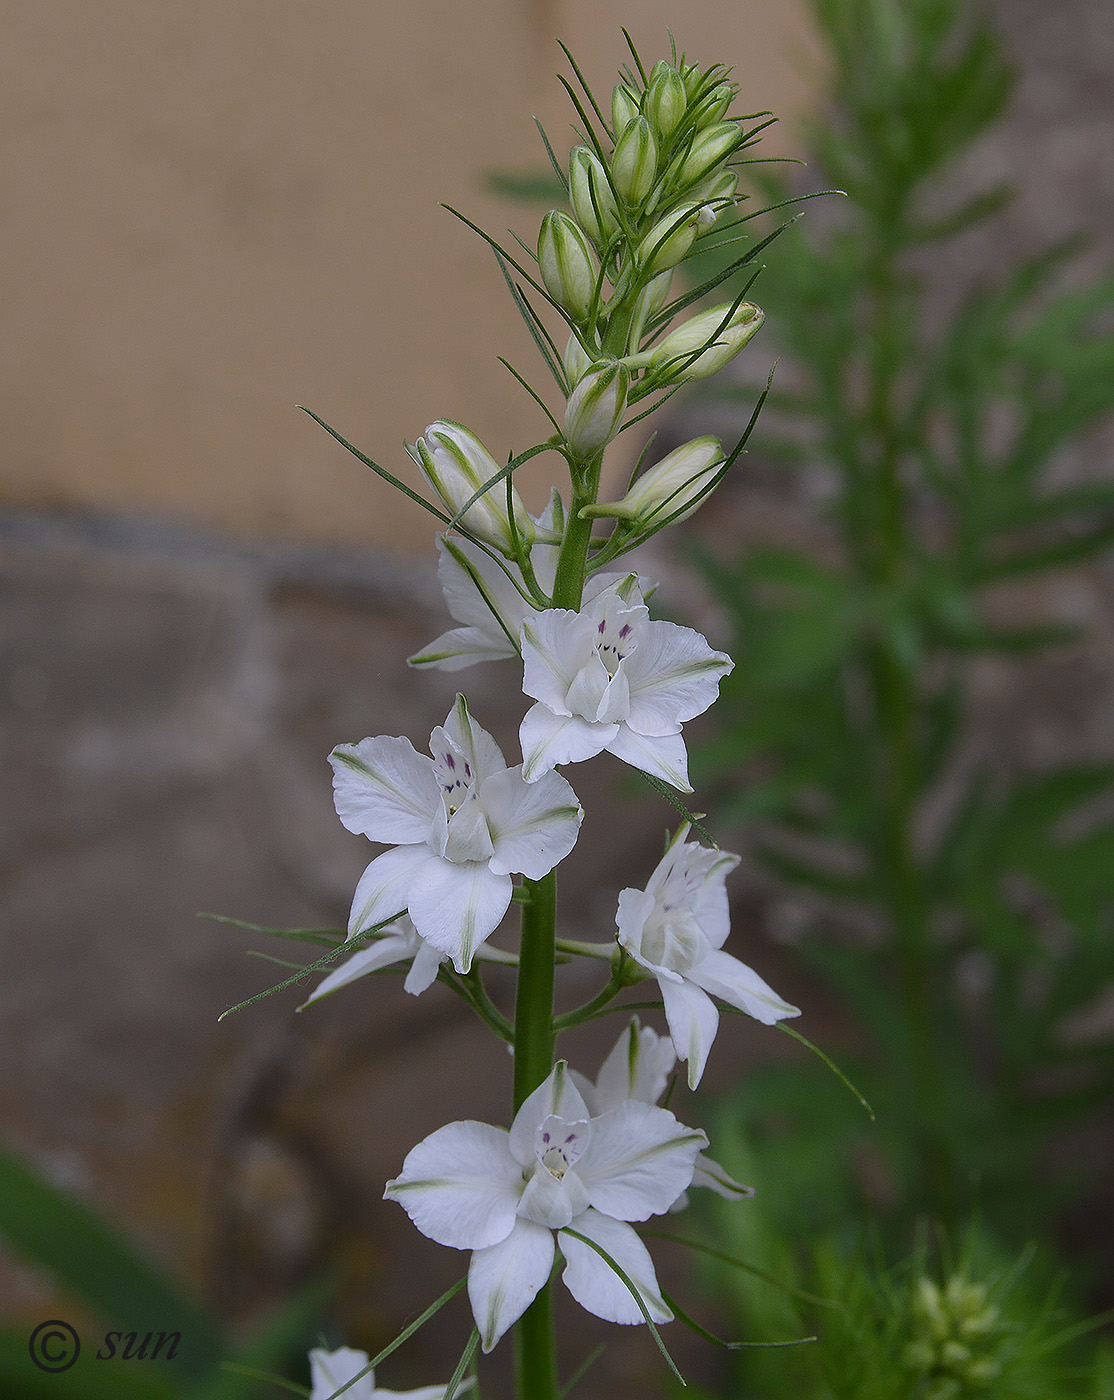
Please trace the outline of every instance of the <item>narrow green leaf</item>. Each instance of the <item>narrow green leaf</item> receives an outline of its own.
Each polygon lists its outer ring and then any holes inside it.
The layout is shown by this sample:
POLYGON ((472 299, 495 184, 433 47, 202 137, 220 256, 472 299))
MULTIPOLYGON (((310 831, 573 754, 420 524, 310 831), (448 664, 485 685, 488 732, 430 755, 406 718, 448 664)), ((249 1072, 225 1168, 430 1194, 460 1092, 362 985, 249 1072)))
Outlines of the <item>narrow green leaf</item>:
POLYGON ((333 438, 386 481, 443 522, 447 522, 449 518, 444 513, 364 454, 309 408, 300 404, 295 406, 305 412, 329 433, 333 438))

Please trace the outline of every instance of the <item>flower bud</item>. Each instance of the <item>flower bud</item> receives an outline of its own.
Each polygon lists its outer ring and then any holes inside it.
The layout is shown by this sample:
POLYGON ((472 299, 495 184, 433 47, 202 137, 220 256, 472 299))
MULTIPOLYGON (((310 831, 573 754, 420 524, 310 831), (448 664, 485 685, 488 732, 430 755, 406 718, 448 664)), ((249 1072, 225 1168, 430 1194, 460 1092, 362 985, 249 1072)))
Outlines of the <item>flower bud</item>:
POLYGON ((612 104, 612 113, 614 136, 616 143, 626 128, 640 113, 640 104, 638 94, 627 84, 619 84, 613 89, 612 104))
POLYGON ((699 207, 687 204, 674 209, 658 221, 642 239, 637 254, 639 262, 645 272, 652 276, 674 267, 686 257, 700 229, 699 207))
POLYGON ((585 321, 590 308, 596 283, 596 263, 584 234, 574 220, 560 210, 551 210, 544 216, 538 238, 538 261, 543 282, 553 299, 578 322, 585 321))
POLYGON ((632 208, 639 206, 647 197, 653 185, 657 167, 657 147, 652 128, 644 116, 639 115, 628 124, 617 141, 611 162, 612 178, 616 192, 632 208))
POLYGON ((590 366, 592 362, 580 343, 576 335, 572 334, 569 338, 562 357, 562 362, 568 383, 572 386, 576 385, 590 366))
MULTIPOLYGON (((643 329, 650 320, 660 312, 667 300, 670 292, 672 279, 672 270, 666 270, 653 278, 641 291, 636 302, 631 321, 632 333, 640 339, 643 329)), ((632 353, 637 350, 637 346, 631 345, 632 353)))
POLYGON ((704 499, 702 493, 725 459, 720 442, 713 437, 707 436, 695 439, 673 451, 637 479, 621 502, 601 509, 646 525, 665 518, 675 522, 686 518, 694 512, 704 499))
MULTIPOLYGON (((476 436, 460 424, 447 420, 438 420, 426 428, 425 435, 415 443, 423 474, 451 514, 455 515, 482 485, 499 473, 500 467, 476 436)), ((514 554, 513 538, 507 510, 506 484, 502 481, 492 487, 467 510, 461 522, 473 535, 507 554, 514 554)), ((534 527, 516 490, 512 486, 511 495, 517 532, 523 543, 529 547, 535 536, 534 527)))
POLYGON ((668 138, 680 122, 687 108, 687 96, 684 83, 676 69, 666 63, 656 65, 645 99, 645 116, 663 139, 668 138))
POLYGON ((606 445, 618 432, 625 412, 630 380, 628 368, 620 362, 609 362, 588 370, 578 382, 569 399, 565 416, 564 432, 566 440, 575 455, 585 460, 606 445))
POLYGON ((736 193, 738 178, 736 171, 726 169, 713 173, 688 192, 688 197, 693 203, 720 205, 725 201, 733 201, 736 193))
POLYGON ((606 247, 619 228, 618 209, 603 164, 592 150, 584 146, 576 146, 570 154, 570 198, 575 215, 581 229, 601 248, 606 247))
POLYGON ((707 128, 722 120, 735 97, 736 89, 730 83, 721 83, 711 90, 700 105, 698 124, 701 128, 707 128))
POLYGON ((682 67, 681 72, 682 79, 685 85, 687 95, 690 101, 697 93, 705 76, 696 63, 682 67))
POLYGON ((756 333, 764 321, 764 313, 755 305, 744 301, 735 309, 726 325, 722 324, 730 311, 730 304, 723 304, 692 317, 667 335, 652 351, 651 368, 665 370, 670 378, 701 379, 716 373, 738 353, 756 333), (687 356, 696 355, 691 363, 686 363, 687 356))
POLYGON ((714 123, 699 134, 680 164, 675 177, 675 188, 684 189, 706 177, 741 144, 743 137, 742 129, 737 122, 725 121, 714 123))

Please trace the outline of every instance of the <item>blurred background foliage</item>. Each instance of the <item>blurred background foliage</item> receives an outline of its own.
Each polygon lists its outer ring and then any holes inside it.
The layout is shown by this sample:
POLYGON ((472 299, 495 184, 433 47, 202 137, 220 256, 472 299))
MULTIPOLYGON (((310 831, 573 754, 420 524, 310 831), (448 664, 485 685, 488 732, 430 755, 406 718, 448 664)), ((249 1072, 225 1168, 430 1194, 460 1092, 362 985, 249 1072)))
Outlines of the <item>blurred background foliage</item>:
MULTIPOLYGON (((1037 771, 984 756, 973 739, 972 692, 986 658, 1005 659, 1021 687, 1030 664, 1079 636, 1063 619, 1032 616, 1033 590, 1101 558, 1114 542, 1114 481, 1080 477, 1066 452, 1114 407, 1114 277, 1085 278, 1071 243, 974 283, 963 275, 963 234, 991 224, 1012 196, 1003 186, 954 197, 956 165, 1004 112, 1012 70, 986 13, 958 0, 812 0, 831 71, 831 108, 808 131, 807 187, 794 166, 754 167, 764 203, 834 185, 846 195, 814 203, 770 244, 756 295, 779 363, 751 454, 822 482, 809 545, 695 545, 692 555, 729 621, 735 660, 694 778, 719 832, 808 910, 789 951, 840 1000, 854 1029, 837 1057, 877 1111, 875 1123, 817 1066, 780 1064, 750 1071, 715 1124, 737 1142, 732 1168, 763 1184, 752 1211, 715 1215, 715 1240, 780 1279, 841 1301, 837 1311, 812 1310, 730 1269, 716 1276, 744 1338, 821 1334, 815 1349, 741 1354, 736 1395, 835 1397, 1112 1394, 1109 1358, 1071 1370, 1050 1340, 1069 1325, 1049 1300, 1070 1223, 1089 1222, 1074 1246, 1067 1310, 1110 1301, 1111 1104, 1114 1087, 1114 767, 1109 762, 1051 763, 1037 771), (928 1279, 995 1300, 982 1361, 952 1367, 912 1348, 928 1279), (937 1221, 944 1240, 966 1239, 974 1216, 978 1249, 952 1268, 910 1250, 918 1221, 937 1221), (865 1212, 876 1220, 872 1257, 853 1243, 865 1212)), ((705 389, 746 407, 761 383, 705 389)), ((709 271, 731 254, 708 252, 709 271)))

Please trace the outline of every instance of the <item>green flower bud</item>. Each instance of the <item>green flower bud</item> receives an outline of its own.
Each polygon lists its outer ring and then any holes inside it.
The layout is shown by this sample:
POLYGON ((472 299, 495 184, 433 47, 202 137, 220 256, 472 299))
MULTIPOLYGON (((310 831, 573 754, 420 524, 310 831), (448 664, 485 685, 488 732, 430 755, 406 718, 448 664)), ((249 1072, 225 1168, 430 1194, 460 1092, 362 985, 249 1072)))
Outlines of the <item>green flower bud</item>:
POLYGON ((726 325, 722 325, 730 310, 730 303, 720 305, 691 318, 669 333, 653 350, 650 363, 652 368, 665 371, 672 379, 702 379, 716 373, 734 357, 758 331, 764 320, 764 313, 755 305, 744 301, 736 309, 726 325), (686 365, 686 358, 699 350, 694 360, 686 365))
POLYGON ((613 89, 612 104, 612 113, 614 136, 616 143, 628 125, 640 115, 640 104, 638 94, 627 84, 619 84, 613 89))
POLYGON ((690 102, 698 91, 703 78, 703 74, 697 63, 682 67, 681 74, 690 102))
POLYGON ((688 192, 688 197, 692 202, 705 205, 721 206, 724 201, 734 200, 737 188, 738 176, 734 170, 721 170, 710 175, 688 192))
POLYGON ((705 178, 740 145, 743 139, 743 132, 738 123, 725 121, 713 124, 700 133, 681 162, 674 178, 674 188, 685 189, 705 178))
POLYGON ((638 114, 626 127, 617 141, 611 163, 612 179, 616 191, 628 206, 635 208, 645 200, 653 185, 657 169, 657 147, 652 128, 646 118, 638 114))
MULTIPOLYGON (((500 472, 500 467, 476 436, 460 424, 447 420, 437 420, 426 428, 425 433, 415 444, 423 474, 451 514, 455 515, 480 487, 500 472)), ((478 499, 466 512, 461 523, 475 536, 509 555, 514 553, 512 533, 507 508, 506 482, 499 482, 478 499)), ((517 533, 524 544, 529 547, 535 537, 535 529, 516 490, 512 486, 511 497, 517 533)))
POLYGON ((600 514, 614 514, 644 525, 668 518, 674 523, 690 516, 706 498, 702 493, 725 459, 720 442, 711 436, 695 439, 673 451, 638 478, 621 501, 596 508, 600 514))
POLYGON ((652 276, 674 267, 686 257, 700 229, 699 207, 687 204, 673 210, 658 221, 643 238, 638 249, 638 260, 644 271, 652 276))
POLYGON ((625 412, 630 380, 628 368, 620 362, 613 361, 588 370, 578 382, 569 399, 565 415, 564 435, 573 453, 582 460, 591 456, 607 444, 618 432, 625 412))
POLYGON ((575 334, 569 336, 562 358, 562 362, 568 382, 571 386, 575 386, 593 362, 584 350, 575 334))
POLYGON ((592 149, 577 145, 570 154, 570 198, 577 221, 584 232, 601 248, 606 247, 619 228, 618 208, 603 165, 592 149))
POLYGON ((736 96, 736 88, 728 83, 722 83, 713 88, 700 105, 698 124, 702 129, 721 121, 736 96))
POLYGON ((684 115, 687 107, 687 96, 683 80, 677 70, 667 64, 655 65, 655 71, 645 97, 645 115, 661 137, 667 139, 675 129, 684 115))
POLYGON ((592 302, 596 279, 596 263, 584 234, 575 221, 561 211, 552 209, 544 216, 538 238, 538 261, 543 282, 553 299, 579 323, 586 319, 592 302))

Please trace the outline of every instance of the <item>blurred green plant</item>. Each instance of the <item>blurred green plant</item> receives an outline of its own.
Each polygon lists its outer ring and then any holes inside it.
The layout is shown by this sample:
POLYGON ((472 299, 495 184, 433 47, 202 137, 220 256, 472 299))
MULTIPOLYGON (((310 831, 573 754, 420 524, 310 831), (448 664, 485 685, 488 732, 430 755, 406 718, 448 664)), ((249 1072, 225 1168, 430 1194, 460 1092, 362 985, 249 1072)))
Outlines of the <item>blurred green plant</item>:
MULTIPOLYGON (((704 549, 698 559, 735 629, 738 666, 723 687, 716 734, 701 756, 699 785, 720 779, 718 816, 748 825, 748 848, 787 889, 805 891, 814 917, 796 949, 863 1020, 871 1048, 847 1068, 879 1112, 876 1131, 849 1106, 832 1122, 830 1085, 794 1068, 753 1075, 740 1093, 754 1122, 799 1112, 801 1152, 826 1154, 831 1218, 869 1156, 879 1200, 957 1220, 973 1195, 1005 1237, 1021 1243, 1061 1205, 1106 1181, 1110 1162, 1082 1152, 1062 1161, 1052 1196, 1032 1191, 1051 1143, 1110 1104, 1114 1090, 1114 1029, 1097 1011, 1114 986, 1114 827, 1109 816, 1114 766, 1095 762, 1018 773, 971 761, 969 699, 974 668, 989 656, 1022 664, 1079 634, 1061 623, 1003 624, 1003 592, 1019 580, 1043 580, 1101 557, 1114 542, 1114 482, 1057 480, 1051 465, 1114 405, 1114 278, 1080 279, 1073 246, 1059 246, 959 295, 943 261, 949 241, 992 218, 1011 198, 1001 187, 955 202, 945 177, 1005 108, 1012 74, 984 11, 960 0, 813 0, 812 9, 830 61, 832 106, 810 131, 816 179, 847 191, 769 244, 759 296, 783 359, 756 452, 794 469, 822 467, 833 479, 822 547, 754 547, 725 558, 704 549)), ((758 189, 769 204, 798 192, 786 176, 759 176, 758 189)))
MULTIPOLYGON (((0 1394, 7 1400, 247 1400, 281 1394, 269 1375, 297 1359, 304 1374, 306 1352, 328 1296, 320 1282, 307 1287, 244 1343, 228 1338, 217 1322, 85 1205, 32 1172, 16 1157, 0 1149, 0 1238, 24 1261, 49 1273, 82 1310, 77 1332, 84 1333, 78 1358, 67 1370, 40 1370, 29 1355, 29 1328, 0 1327, 0 1394), (140 1356, 145 1336, 150 1333, 149 1352, 161 1332, 169 1337, 156 1359, 140 1356), (127 1333, 134 1333, 131 1360, 123 1360, 127 1333), (116 1329, 113 1347, 103 1344, 107 1329, 116 1329), (85 1318, 96 1318, 98 1329, 90 1333, 85 1318)), ((61 1356, 65 1342, 50 1342, 45 1357, 61 1356)))
POLYGON ((955 1247, 921 1229, 913 1250, 891 1265, 877 1233, 845 1225, 836 1231, 801 1232, 801 1245, 789 1242, 800 1205, 799 1183, 779 1184, 779 1150, 751 1143, 727 1111, 716 1122, 717 1141, 724 1141, 732 1169, 771 1184, 745 1213, 724 1211, 714 1201, 702 1207, 707 1256, 706 1281, 733 1333, 751 1342, 733 1351, 719 1396, 735 1400, 889 1400, 1113 1400, 1114 1350, 1092 1336, 1102 1319, 1083 1320, 1065 1303, 1051 1263, 1032 1247, 1011 1254, 982 1227, 967 1227, 955 1247), (808 1334, 816 1340, 790 1348, 775 1343, 808 1334))

